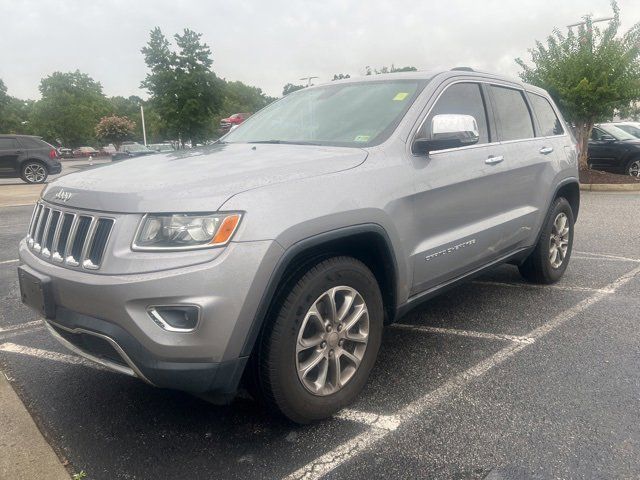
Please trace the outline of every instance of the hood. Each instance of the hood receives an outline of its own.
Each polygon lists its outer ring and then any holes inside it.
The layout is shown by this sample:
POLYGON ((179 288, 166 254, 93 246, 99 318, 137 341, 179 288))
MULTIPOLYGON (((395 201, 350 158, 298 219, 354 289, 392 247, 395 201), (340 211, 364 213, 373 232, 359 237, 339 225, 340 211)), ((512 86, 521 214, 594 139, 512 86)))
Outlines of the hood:
POLYGON ((151 155, 128 159, 111 164, 105 164, 64 176, 49 184, 43 193, 43 198, 49 202, 69 207, 121 213, 215 211, 228 199, 235 194, 264 186, 341 171, 358 166, 367 158, 367 151, 354 148, 275 144, 216 144, 198 149, 151 155))

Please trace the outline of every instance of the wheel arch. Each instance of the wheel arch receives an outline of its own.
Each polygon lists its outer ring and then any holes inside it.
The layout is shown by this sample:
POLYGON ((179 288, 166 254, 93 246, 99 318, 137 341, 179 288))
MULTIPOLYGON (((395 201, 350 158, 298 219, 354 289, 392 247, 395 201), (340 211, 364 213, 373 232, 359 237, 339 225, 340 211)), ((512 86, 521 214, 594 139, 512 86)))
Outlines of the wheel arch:
POLYGON ((569 179, 562 183, 557 187, 550 206, 557 198, 561 197, 565 198, 570 204, 574 217, 574 221, 577 221, 580 205, 580 193, 579 184, 576 179, 569 179))
POLYGON ((378 281, 383 299, 386 323, 393 320, 397 303, 398 266, 390 239, 383 227, 377 224, 363 224, 337 229, 309 237, 294 244, 284 252, 273 273, 264 291, 255 316, 242 348, 241 356, 250 355, 261 332, 288 286, 292 285, 307 267, 325 258, 342 255, 353 257, 363 262, 372 272, 378 281))

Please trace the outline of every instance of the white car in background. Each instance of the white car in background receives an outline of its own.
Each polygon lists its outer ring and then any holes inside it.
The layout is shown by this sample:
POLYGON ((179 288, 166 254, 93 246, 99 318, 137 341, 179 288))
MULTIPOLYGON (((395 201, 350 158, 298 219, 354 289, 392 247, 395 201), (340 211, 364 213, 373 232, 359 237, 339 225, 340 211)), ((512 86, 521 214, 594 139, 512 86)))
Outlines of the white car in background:
POLYGON ((640 122, 616 122, 612 124, 637 138, 640 138, 640 122))

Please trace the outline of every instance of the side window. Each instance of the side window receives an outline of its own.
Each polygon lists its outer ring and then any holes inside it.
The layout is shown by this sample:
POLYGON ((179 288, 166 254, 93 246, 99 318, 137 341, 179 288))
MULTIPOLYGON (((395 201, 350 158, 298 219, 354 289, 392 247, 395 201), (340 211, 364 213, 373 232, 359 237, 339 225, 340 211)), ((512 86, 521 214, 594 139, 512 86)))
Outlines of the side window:
POLYGON ((549 101, 545 98, 539 95, 530 93, 529 96, 533 109, 538 121, 540 128, 539 136, 547 136, 560 135, 564 133, 564 130, 561 123, 549 101))
POLYGON ((479 84, 475 83, 458 83, 447 87, 439 98, 426 119, 417 135, 417 138, 431 138, 431 122, 434 116, 440 114, 459 114, 470 115, 474 117, 478 125, 480 138, 478 143, 488 143, 489 139, 489 133, 487 125, 487 117, 483 98, 479 84))
POLYGON ((0 150, 16 150, 18 149, 18 145, 15 139, 11 138, 0 138, 0 150))
POLYGON ((600 140, 603 133, 602 131, 597 128, 593 128, 592 131, 591 136, 591 140, 595 141, 599 141, 600 140))
POLYGON ((492 85, 490 88, 493 94, 496 112, 498 126, 499 138, 502 141, 525 139, 534 137, 533 123, 526 103, 522 91, 516 89, 492 85))

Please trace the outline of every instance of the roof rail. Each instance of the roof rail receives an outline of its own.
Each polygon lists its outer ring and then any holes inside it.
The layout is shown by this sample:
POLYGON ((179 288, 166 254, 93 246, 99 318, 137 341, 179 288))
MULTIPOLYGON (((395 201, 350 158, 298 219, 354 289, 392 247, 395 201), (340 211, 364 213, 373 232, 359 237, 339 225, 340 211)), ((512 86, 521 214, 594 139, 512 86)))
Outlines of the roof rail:
POLYGON ((459 66, 461 67, 457 67, 451 68, 451 71, 467 71, 472 72, 476 71, 473 68, 464 66, 459 66))

